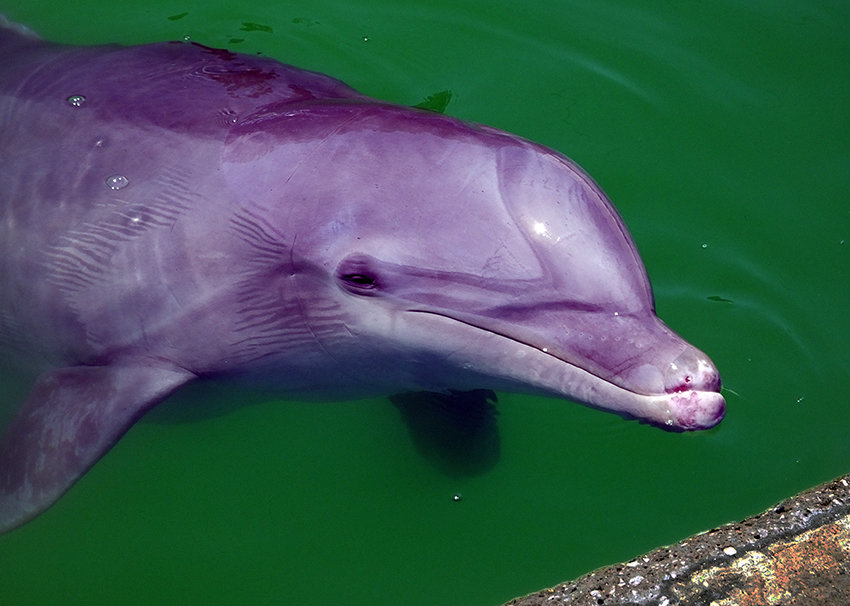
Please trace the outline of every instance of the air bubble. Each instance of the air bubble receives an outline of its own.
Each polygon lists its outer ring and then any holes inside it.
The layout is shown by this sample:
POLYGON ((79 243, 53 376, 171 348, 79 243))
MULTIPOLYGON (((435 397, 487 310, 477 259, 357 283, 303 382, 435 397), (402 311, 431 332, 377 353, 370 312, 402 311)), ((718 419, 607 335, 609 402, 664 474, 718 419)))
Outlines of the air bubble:
POLYGON ((108 177, 105 181, 108 187, 113 190, 119 190, 125 187, 129 184, 129 180, 125 176, 121 175, 115 175, 108 177))
POLYGON ((66 100, 71 106, 76 107, 80 107, 84 105, 86 101, 85 96, 81 95, 70 95, 66 100))

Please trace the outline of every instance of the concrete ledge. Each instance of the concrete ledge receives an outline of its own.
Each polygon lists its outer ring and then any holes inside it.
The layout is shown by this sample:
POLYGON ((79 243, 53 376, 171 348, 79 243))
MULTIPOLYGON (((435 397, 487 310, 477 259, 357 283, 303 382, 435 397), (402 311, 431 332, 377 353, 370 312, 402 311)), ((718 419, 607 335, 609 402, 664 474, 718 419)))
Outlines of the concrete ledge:
POLYGON ((850 474, 795 496, 752 518, 701 533, 673 546, 660 548, 630 562, 599 569, 575 581, 510 601, 507 606, 553 606, 563 604, 574 606, 652 605, 665 606, 751 606, 758 605, 791 606, 835 605, 850 604, 850 474))

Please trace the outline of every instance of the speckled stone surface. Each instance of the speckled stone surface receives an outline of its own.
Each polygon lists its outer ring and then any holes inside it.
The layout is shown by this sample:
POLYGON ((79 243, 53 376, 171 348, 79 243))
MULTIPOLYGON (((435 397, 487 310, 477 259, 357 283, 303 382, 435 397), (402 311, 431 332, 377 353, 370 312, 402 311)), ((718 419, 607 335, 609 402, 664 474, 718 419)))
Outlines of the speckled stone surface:
POLYGON ((675 545, 658 549, 629 562, 600 569, 576 580, 509 602, 509 606, 552 606, 566 604, 577 606, 649 605, 670 606, 735 606, 768 605, 777 606, 850 605, 850 474, 800 494, 777 505, 760 515, 696 535, 675 545))

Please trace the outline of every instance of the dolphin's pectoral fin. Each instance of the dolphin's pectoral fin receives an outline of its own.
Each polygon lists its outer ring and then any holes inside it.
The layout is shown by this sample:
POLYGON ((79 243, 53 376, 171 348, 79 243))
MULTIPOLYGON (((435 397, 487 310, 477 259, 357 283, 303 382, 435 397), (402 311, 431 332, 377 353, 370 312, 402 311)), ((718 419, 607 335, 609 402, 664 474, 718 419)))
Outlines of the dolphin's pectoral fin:
POLYGON ((25 522, 51 505, 108 450, 144 412, 195 376, 185 370, 161 366, 124 365, 120 366, 83 366, 55 369, 41 375, 0 441, 0 532, 4 532, 25 522))
POLYGON ((413 442, 419 451, 446 474, 456 476, 469 476, 484 472, 495 464, 499 457, 500 445, 497 423, 496 394, 489 390, 453 391, 447 394, 432 392, 411 392, 399 394, 390 397, 391 402, 399 409, 409 429, 413 442))

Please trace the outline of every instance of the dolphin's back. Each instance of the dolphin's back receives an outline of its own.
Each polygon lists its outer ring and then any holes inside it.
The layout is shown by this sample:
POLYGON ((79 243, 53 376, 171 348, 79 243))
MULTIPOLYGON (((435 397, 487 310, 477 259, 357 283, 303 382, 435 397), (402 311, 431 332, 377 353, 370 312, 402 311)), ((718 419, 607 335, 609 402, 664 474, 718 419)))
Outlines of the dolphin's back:
POLYGON ((362 95, 340 81, 325 75, 295 68, 267 58, 236 54, 226 50, 208 48, 200 44, 174 41, 127 47, 112 45, 89 47, 72 47, 45 42, 27 29, 0 20, 0 92, 5 110, 13 103, 20 108, 22 101, 64 103, 71 96, 85 96, 84 104, 97 104, 101 119, 128 119, 168 128, 177 127, 198 132, 215 132, 265 108, 269 110, 288 104, 321 99, 364 99, 362 95))
MULTIPOLYGON (((0 201, 0 284, 0 349, 41 347, 52 340, 51 335, 67 335, 66 342, 52 345, 52 350, 70 354, 79 350, 78 343, 93 342, 92 328, 59 331, 58 326, 78 326, 82 313, 97 299, 107 296, 119 301, 121 292, 101 293, 97 285, 110 283, 104 277, 117 271, 118 257, 156 250, 155 230, 171 229, 183 216, 199 227, 209 216, 213 199, 226 198, 213 170, 232 127, 309 102, 350 102, 365 98, 335 78, 285 65, 270 59, 243 55, 183 42, 168 42, 129 47, 117 46, 73 47, 43 41, 28 29, 0 20, 0 201), (77 310, 77 317, 68 317, 68 310, 77 310)), ((148 261, 135 263, 150 284, 163 284, 164 276, 148 261)), ((140 300, 128 284, 125 300, 140 300)), ((105 333, 108 326, 99 320, 97 329, 105 333)), ((162 264, 176 264, 172 257, 162 264)))
POLYGON ((362 96, 336 79, 259 58, 182 42, 158 43, 133 47, 110 46, 76 47, 50 43, 0 16, 0 285, 0 362, 10 360, 41 374, 0 443, 0 532, 17 525, 49 505, 150 407, 196 375, 192 371, 139 351, 139 343, 186 338, 160 321, 177 313, 193 332, 194 347, 202 351, 194 336, 213 333, 221 323, 205 326, 197 311, 210 305, 222 282, 215 257, 235 239, 227 232, 217 241, 205 236, 211 227, 227 226, 226 206, 231 200, 216 172, 220 155, 233 126, 305 102, 357 102, 362 96), (169 234, 184 235, 186 246, 171 247, 169 234))

